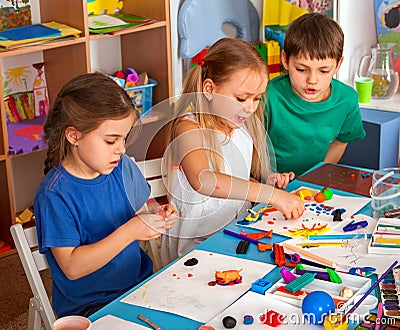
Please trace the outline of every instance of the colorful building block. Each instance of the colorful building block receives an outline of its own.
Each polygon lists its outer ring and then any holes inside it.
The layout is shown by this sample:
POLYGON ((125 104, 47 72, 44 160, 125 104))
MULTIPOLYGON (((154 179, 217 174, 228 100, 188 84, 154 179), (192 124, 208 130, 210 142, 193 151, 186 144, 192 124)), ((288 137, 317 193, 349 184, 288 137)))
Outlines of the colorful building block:
POLYGON ((254 292, 261 293, 259 294, 264 294, 266 290, 272 286, 272 282, 267 281, 263 279, 259 279, 252 283, 251 290, 254 292))

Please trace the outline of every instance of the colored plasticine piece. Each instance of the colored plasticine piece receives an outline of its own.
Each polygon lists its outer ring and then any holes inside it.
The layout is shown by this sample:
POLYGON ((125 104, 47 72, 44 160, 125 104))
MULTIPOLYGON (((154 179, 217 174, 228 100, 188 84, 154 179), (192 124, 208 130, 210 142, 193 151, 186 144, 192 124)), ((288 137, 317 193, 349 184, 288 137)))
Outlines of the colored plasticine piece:
POLYGON ((343 230, 344 232, 353 231, 357 229, 366 227, 368 226, 368 222, 365 220, 360 221, 356 222, 355 223, 354 220, 350 222, 350 223, 343 227, 343 230))
POLYGON ((252 283, 251 289, 252 291, 257 293, 264 294, 266 290, 272 286, 272 282, 267 281, 263 279, 259 279, 252 283))
POLYGON ((286 262, 286 258, 284 250, 284 248, 280 245, 276 243, 274 243, 272 247, 273 247, 273 252, 271 255, 271 256, 274 260, 275 264, 280 267, 285 266, 292 268, 296 266, 296 264, 286 262))
POLYGON ((302 188, 304 189, 298 189, 300 190, 296 191, 296 195, 298 195, 301 199, 302 201, 307 200, 311 200, 312 196, 313 198, 314 193, 310 190, 306 188, 302 188))
POLYGON ((236 326, 237 322, 235 318, 231 316, 227 316, 223 318, 222 322, 225 328, 230 329, 234 328, 236 326))
POLYGON ((315 194, 314 199, 317 203, 323 203, 326 199, 325 193, 324 195, 322 192, 319 192, 315 194))
POLYGON ((238 243, 236 250, 236 254, 246 254, 248 250, 249 244, 250 246, 250 241, 242 240, 238 243))
POLYGON ((268 209, 265 207, 257 211, 251 210, 253 209, 248 209, 249 214, 245 217, 245 221, 246 220, 250 222, 254 222, 260 220, 262 220, 261 219, 263 215, 264 210, 268 209))
POLYGON ((387 210, 383 212, 383 216, 387 218, 399 218, 400 216, 400 208, 397 208, 393 209, 387 210))
POLYGON ((338 221, 342 221, 343 219, 341 218, 342 212, 340 209, 335 209, 333 213, 333 220, 334 222, 338 221))
POLYGON ((250 234, 246 233, 245 236, 246 236, 253 239, 258 240, 265 237, 272 238, 273 229, 269 231, 265 231, 258 233, 252 233, 250 234))
POLYGON ((325 187, 320 191, 324 194, 326 198, 326 200, 328 200, 332 199, 333 195, 333 191, 330 189, 326 187, 325 187))
POLYGON ((306 273, 296 278, 296 279, 285 286, 286 289, 291 292, 295 292, 301 289, 305 286, 313 281, 316 275, 315 273, 306 273))
POLYGON ((184 262, 185 267, 186 266, 190 266, 188 267, 194 266, 198 264, 198 259, 194 258, 191 258, 187 260, 184 262))
POLYGON ((217 284, 222 285, 229 285, 238 284, 242 282, 242 278, 240 275, 240 271, 241 273, 242 269, 238 270, 233 270, 219 271, 215 271, 215 277, 217 284))
MULTIPOLYGON (((282 278, 283 279, 285 283, 289 283, 293 281, 297 278, 294 274, 285 267, 282 267, 280 271, 282 278)), ((296 268, 297 270, 297 265, 296 268)))
POLYGON ((268 250, 272 250, 272 246, 271 244, 263 243, 258 243, 257 245, 258 249, 260 252, 264 252, 268 250))
POLYGON ((299 300, 303 300, 307 294, 307 292, 300 290, 297 291, 293 293, 287 290, 286 290, 284 286, 281 286, 277 288, 274 294, 299 300))
POLYGON ((313 272, 317 274, 315 278, 324 280, 329 281, 340 284, 342 283, 342 279, 340 277, 334 270, 330 268, 326 268, 326 273, 322 272, 314 271, 307 271, 302 264, 298 264, 295 269, 295 273, 301 275, 306 272, 313 272))
POLYGON ((286 262, 283 247, 278 244, 274 243, 273 246, 274 260, 276 265, 280 267, 284 266, 286 262))
POLYGON ((328 270, 326 272, 318 271, 314 271, 298 269, 295 269, 295 273, 299 275, 302 275, 307 273, 311 273, 315 274, 315 278, 318 279, 335 283, 341 284, 342 282, 341 278, 339 277, 337 273, 330 269, 326 269, 328 270))
POLYGON ((267 250, 272 250, 272 245, 270 244, 264 243, 257 240, 251 238, 245 235, 239 234, 235 232, 231 231, 227 229, 223 229, 223 233, 234 237, 239 238, 242 240, 246 240, 251 242, 252 243, 257 244, 259 251, 261 251, 263 252, 267 250))
POLYGON ((250 315, 244 315, 243 323, 246 325, 250 325, 254 323, 254 318, 250 315))

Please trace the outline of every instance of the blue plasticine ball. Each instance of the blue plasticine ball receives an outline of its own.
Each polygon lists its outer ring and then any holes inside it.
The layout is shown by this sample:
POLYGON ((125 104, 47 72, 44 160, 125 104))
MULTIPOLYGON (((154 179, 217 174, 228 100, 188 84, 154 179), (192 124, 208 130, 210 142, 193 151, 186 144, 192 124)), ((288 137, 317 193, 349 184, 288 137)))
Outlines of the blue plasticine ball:
POLYGON ((305 320, 313 324, 323 324, 324 320, 324 317, 330 313, 335 311, 335 306, 333 298, 327 293, 323 291, 315 291, 310 293, 303 299, 302 306, 302 312, 304 316, 305 320))

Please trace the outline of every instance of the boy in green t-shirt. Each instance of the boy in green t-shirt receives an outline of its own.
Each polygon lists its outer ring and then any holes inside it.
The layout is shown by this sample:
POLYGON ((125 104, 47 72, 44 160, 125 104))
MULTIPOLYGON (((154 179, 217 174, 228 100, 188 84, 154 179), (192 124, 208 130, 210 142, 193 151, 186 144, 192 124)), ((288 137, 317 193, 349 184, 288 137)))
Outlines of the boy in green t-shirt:
POLYGON ((342 55, 343 51, 344 38, 343 31, 337 23, 326 15, 318 13, 309 13, 298 18, 288 27, 282 52, 282 62, 288 73, 271 80, 267 88, 266 113, 266 128, 274 148, 278 172, 285 172, 294 171, 296 175, 300 175, 321 161, 337 163, 341 158, 349 141, 364 139, 365 135, 358 103, 358 96, 356 91, 351 87, 333 78, 339 69, 343 59, 342 55))

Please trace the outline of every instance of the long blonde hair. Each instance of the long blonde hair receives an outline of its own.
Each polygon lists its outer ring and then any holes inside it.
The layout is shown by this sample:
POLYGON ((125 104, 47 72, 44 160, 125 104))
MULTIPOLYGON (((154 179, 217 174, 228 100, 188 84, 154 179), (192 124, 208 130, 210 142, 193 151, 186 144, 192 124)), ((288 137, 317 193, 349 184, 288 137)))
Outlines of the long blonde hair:
MULTIPOLYGON (((189 113, 193 113, 197 120, 201 128, 207 129, 207 133, 203 137, 207 152, 213 169, 217 171, 221 170, 222 163, 219 154, 220 147, 217 139, 217 135, 212 133, 218 125, 218 120, 217 116, 210 115, 209 103, 203 93, 203 82, 206 78, 210 78, 216 85, 220 85, 228 81, 233 73, 245 69, 260 75, 264 75, 268 76, 268 68, 264 60, 253 46, 249 43, 237 38, 223 38, 216 42, 208 49, 207 53, 201 63, 190 70, 184 80, 182 94, 179 100, 175 103, 173 118, 170 122, 168 127, 167 140, 169 146, 176 137, 176 129, 182 117, 189 113)), ((270 167, 266 139, 266 134, 264 124, 265 94, 253 115, 249 117, 246 123, 248 131, 253 141, 253 151, 251 169, 251 175, 259 181, 266 182, 270 167)), ((172 149, 170 154, 177 154, 172 149)))

